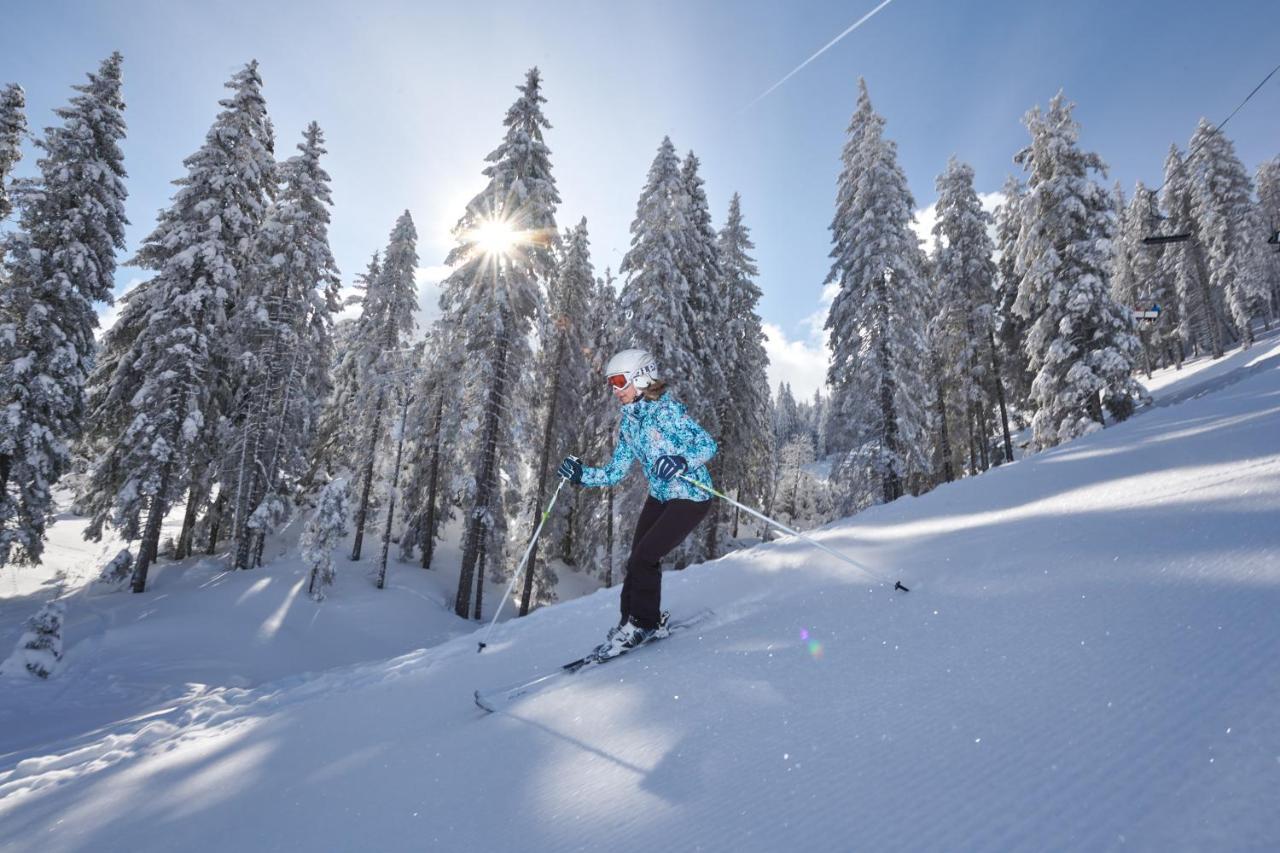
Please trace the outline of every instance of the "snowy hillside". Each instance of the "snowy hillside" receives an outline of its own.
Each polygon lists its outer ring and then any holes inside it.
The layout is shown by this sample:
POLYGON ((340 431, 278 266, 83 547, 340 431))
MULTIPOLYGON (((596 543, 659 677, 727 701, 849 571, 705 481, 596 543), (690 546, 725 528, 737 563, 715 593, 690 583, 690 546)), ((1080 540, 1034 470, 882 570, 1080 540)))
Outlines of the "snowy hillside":
MULTIPOLYGON (((282 678, 250 688, 195 686, 129 718, 48 739, 27 734, 76 682, 70 677, 25 689, 26 715, 7 718, 0 748, 0 849, 9 850, 746 850, 1235 850, 1280 848, 1280 511, 1280 345, 1274 337, 1201 370, 1159 376, 1157 407, 1126 423, 1000 469, 834 523, 817 536, 913 590, 895 594, 811 548, 786 539, 666 576, 665 602, 677 613, 713 607, 711 622, 487 716, 472 704, 472 689, 502 685, 575 657, 594 643, 616 613, 616 591, 603 591, 502 624, 482 655, 472 634, 391 659, 282 678)), ((170 620, 148 643, 181 642, 183 620, 170 620)), ((145 668, 146 648, 120 649, 116 654, 145 668)), ((159 582, 153 607, 166 607, 159 582)))

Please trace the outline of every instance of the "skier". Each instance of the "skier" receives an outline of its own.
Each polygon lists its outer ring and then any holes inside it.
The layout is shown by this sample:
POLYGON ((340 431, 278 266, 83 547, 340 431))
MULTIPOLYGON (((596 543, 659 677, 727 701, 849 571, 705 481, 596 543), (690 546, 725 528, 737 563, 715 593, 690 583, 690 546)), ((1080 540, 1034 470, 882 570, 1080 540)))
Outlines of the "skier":
POLYGON ((638 458, 650 483, 649 494, 637 521, 621 594, 621 619, 596 651, 600 658, 614 657, 649 640, 666 636, 667 613, 661 611, 661 558, 680 544, 708 513, 711 495, 677 476, 683 474, 695 482, 712 486, 706 464, 717 452, 717 444, 705 430, 691 418, 666 389, 653 355, 639 349, 627 349, 614 355, 606 366, 606 378, 622 410, 618 443, 610 463, 602 468, 585 467, 574 456, 563 459, 557 474, 571 482, 586 486, 611 486, 619 482, 638 458))

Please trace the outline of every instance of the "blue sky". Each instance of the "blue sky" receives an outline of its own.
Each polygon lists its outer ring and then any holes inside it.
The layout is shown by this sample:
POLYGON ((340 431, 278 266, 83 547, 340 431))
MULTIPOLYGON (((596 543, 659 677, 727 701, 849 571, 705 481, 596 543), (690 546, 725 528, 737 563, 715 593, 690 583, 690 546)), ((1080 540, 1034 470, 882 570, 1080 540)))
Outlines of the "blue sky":
MULTIPOLYGON (((200 145, 228 77, 249 58, 259 59, 281 156, 290 155, 306 123, 315 118, 326 131, 335 202, 331 241, 347 282, 384 243, 397 214, 408 207, 418 223, 424 295, 429 304, 461 205, 482 185, 483 158, 501 139, 503 116, 527 67, 542 68, 563 226, 588 217, 597 269, 619 265, 646 170, 663 135, 700 156, 714 215, 722 221, 730 195, 738 190, 756 243, 775 374, 806 394, 819 385, 824 357, 819 331, 838 158, 860 75, 866 79, 921 209, 934 201, 933 181, 952 154, 974 165, 980 192, 997 191, 1027 137, 1020 118, 1061 88, 1076 104, 1084 144, 1108 161, 1111 181, 1157 183, 1169 143, 1185 144, 1200 117, 1221 121, 1280 59, 1280 21, 1273 2, 1164 3, 896 0, 761 101, 751 102, 880 1, 674 2, 299 3, 59 2, 12 4, 4 13, 10 36, 0 57, 0 82, 17 81, 27 89, 30 124, 42 129, 86 72, 115 48, 125 54, 131 251, 149 231, 182 171, 181 160, 200 145)), ((1226 127, 1248 169, 1280 153, 1280 73, 1226 127)), ((118 277, 121 291, 142 273, 123 267, 118 277)))

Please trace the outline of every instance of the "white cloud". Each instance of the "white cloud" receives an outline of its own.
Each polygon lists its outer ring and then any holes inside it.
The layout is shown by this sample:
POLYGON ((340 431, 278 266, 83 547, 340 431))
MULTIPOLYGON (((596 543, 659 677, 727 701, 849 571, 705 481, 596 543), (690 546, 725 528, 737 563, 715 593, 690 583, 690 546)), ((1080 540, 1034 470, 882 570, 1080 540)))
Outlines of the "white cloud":
MULTIPOLYGON (((915 212, 915 221, 911 224, 926 251, 932 252, 934 241, 932 230, 937 220, 936 201, 928 206, 915 212)), ((978 198, 983 209, 989 213, 994 213, 995 209, 1004 202, 1004 197, 1000 190, 988 193, 979 193, 978 198)), ((995 236, 994 225, 988 226, 988 232, 994 242, 995 236)))
POLYGON ((789 383, 797 399, 812 397, 814 391, 820 388, 826 393, 825 383, 829 357, 826 343, 827 335, 823 328, 831 303, 839 289, 837 284, 828 284, 823 291, 818 309, 803 320, 804 338, 790 339, 782 328, 773 323, 763 322, 766 352, 769 358, 769 382, 774 391, 780 382, 789 383))
POLYGON ((141 277, 136 277, 129 280, 118 294, 115 294, 113 303, 109 305, 103 304, 99 306, 97 314, 98 318, 98 328, 95 333, 95 338, 100 340, 105 332, 113 326, 119 317, 121 309, 121 301, 124 296, 145 280, 141 277))

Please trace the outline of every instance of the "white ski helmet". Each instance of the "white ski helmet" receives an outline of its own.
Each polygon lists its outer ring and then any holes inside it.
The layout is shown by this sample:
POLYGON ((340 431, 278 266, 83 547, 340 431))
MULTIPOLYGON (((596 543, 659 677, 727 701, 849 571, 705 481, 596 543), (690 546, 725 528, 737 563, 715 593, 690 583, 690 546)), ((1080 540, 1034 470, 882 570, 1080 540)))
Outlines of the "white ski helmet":
POLYGON ((634 384, 637 390, 643 390, 660 378, 655 357, 644 349, 626 349, 616 354, 610 359, 605 368, 605 377, 624 376, 629 384, 634 384))

